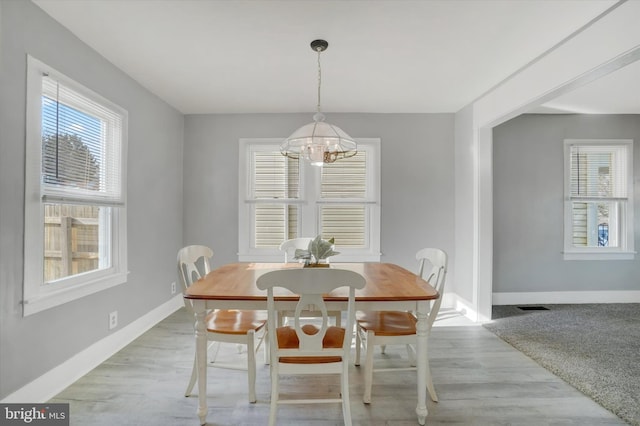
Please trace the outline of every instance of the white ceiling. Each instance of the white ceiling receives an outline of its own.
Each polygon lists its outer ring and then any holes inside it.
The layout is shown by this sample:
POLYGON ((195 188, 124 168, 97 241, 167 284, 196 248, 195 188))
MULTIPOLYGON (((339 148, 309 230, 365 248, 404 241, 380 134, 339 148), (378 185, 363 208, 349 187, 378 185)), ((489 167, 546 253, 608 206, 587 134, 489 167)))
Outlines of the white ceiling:
MULTIPOLYGON (((317 57, 308 44, 321 37, 329 42, 329 49, 322 54, 322 108, 329 112, 456 112, 574 32, 614 4, 615 0, 410 0, 90 0, 32 0, 42 9, 131 77, 183 113, 310 112, 316 107, 317 57)), ((640 112, 640 95, 613 75, 547 104, 539 112, 640 112), (620 90, 614 97, 610 95, 617 84, 620 90)), ((636 82, 640 80, 640 66, 630 66, 614 73, 636 82)))

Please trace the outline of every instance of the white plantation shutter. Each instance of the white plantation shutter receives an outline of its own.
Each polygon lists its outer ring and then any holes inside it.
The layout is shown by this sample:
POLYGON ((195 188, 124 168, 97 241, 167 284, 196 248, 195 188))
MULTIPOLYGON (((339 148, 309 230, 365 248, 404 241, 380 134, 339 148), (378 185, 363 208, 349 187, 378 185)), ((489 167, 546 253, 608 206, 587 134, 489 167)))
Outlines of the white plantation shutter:
POLYGON ((299 174, 299 161, 281 155, 278 150, 261 150, 251 152, 252 182, 252 198, 256 203, 254 207, 255 217, 255 230, 254 235, 255 247, 260 248, 278 247, 281 242, 297 236, 298 206, 290 203, 299 198, 300 179, 299 174))
POLYGON ((363 203, 368 200, 367 185, 367 151, 361 150, 354 156, 325 165, 322 169, 320 195, 323 202, 328 204, 320 204, 320 220, 323 238, 334 238, 337 247, 348 248, 360 248, 366 246, 366 225, 368 209, 363 203))
POLYGON ((355 205, 320 205, 322 234, 324 239, 334 238, 336 246, 342 248, 361 248, 365 246, 366 242, 366 223, 367 207, 355 205))
POLYGON ((121 111, 103 106, 105 101, 99 103, 68 86, 45 75, 42 79, 42 137, 43 141, 42 164, 42 199, 47 202, 61 202, 73 204, 87 204, 117 206, 124 204, 122 146, 125 117, 121 111))
POLYGON ((333 163, 327 164, 322 167, 321 190, 321 198, 326 199, 351 199, 364 201, 367 197, 367 170, 366 166, 367 156, 367 151, 359 151, 357 154, 351 157, 339 160, 333 163))
POLYGON ((298 205, 276 204, 255 204, 255 246, 260 248, 269 247, 277 247, 285 240, 297 237, 298 209, 298 205))
POLYGON ((283 156, 280 152, 281 139, 240 139, 239 187, 239 261, 277 261, 283 258, 277 247, 285 240, 300 237, 314 237, 321 234, 324 239, 334 238, 340 257, 340 262, 380 261, 380 217, 379 194, 380 182, 379 139, 363 139, 358 141, 358 151, 355 156, 324 165, 319 167, 283 156))
POLYGON ((297 199, 299 196, 299 161, 281 155, 279 151, 274 151, 253 151, 251 161, 253 177, 252 182, 253 186, 252 191, 252 199, 297 199))
POLYGON ((272 247, 276 246, 281 242, 285 240, 286 224, 286 214, 285 210, 286 206, 269 204, 260 204, 255 206, 255 243, 256 247, 272 247))

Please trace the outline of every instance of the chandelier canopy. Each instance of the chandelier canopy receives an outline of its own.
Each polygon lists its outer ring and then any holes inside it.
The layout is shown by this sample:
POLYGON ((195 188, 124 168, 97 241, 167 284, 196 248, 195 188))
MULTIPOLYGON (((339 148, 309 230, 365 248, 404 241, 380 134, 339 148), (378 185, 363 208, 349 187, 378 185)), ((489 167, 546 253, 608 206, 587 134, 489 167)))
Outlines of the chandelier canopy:
POLYGON ((310 47, 318 53, 318 72, 317 111, 313 117, 313 122, 303 126, 298 129, 282 143, 280 148, 282 155, 296 159, 301 158, 317 166, 321 166, 325 163, 332 163, 338 159, 351 157, 357 153, 357 145, 354 139, 337 126, 325 122, 325 117, 321 110, 321 74, 320 55, 329 45, 325 40, 313 40, 310 47))

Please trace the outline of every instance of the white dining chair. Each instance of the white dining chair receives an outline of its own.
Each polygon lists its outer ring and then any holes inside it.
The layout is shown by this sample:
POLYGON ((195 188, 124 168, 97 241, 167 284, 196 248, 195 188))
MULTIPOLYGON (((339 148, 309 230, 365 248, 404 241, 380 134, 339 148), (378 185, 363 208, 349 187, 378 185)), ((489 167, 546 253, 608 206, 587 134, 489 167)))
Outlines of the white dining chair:
POLYGON ((309 237, 300 237, 283 241, 279 246, 279 250, 284 254, 284 263, 295 263, 300 261, 294 258, 296 249, 304 250, 308 249, 309 243, 314 239, 309 237))
MULTIPOLYGON (((360 366, 361 347, 365 349, 365 388, 363 399, 364 403, 370 403, 373 376, 373 372, 380 372, 416 369, 415 345, 417 341, 416 325, 417 319, 412 311, 368 311, 366 312, 358 312, 356 318, 356 356, 355 365, 360 366), (406 346, 409 362, 409 367, 395 367, 374 369, 373 358, 375 346, 381 346, 384 354, 387 345, 396 345, 401 344, 406 346)), ((427 322, 429 334, 441 305, 447 270, 447 255, 443 250, 435 248, 425 248, 417 252, 416 258, 419 262, 418 275, 431 284, 439 292, 439 297, 431 303, 427 322)), ((427 355, 427 388, 432 400, 437 403, 438 399, 433 383, 427 355)))
MULTIPOLYGON (((284 255, 284 263, 292 263, 303 262, 295 258, 295 252, 297 249, 304 250, 308 250, 309 244, 315 238, 305 237, 289 239, 284 241, 280 244, 279 249, 284 255)), ((341 324, 341 311, 331 311, 327 314, 334 319, 335 325, 339 327, 341 324)), ((287 311, 282 311, 277 325, 281 325, 284 323, 284 319, 291 316, 293 312, 287 311)), ((319 315, 317 312, 310 311, 305 314, 311 317, 319 315)))
MULTIPOLYGON (((248 390, 249 402, 256 403, 255 385, 256 377, 256 363, 255 354, 259 349, 267 331, 265 313, 261 311, 243 310, 226 310, 218 309, 208 313, 205 319, 206 323, 208 342, 207 353, 212 349, 214 353, 208 365, 214 367, 248 371, 248 390), (247 348, 247 361, 245 365, 234 362, 216 362, 220 343, 233 343, 242 348, 245 344, 247 348)), ((177 256, 178 268, 178 275, 184 291, 197 280, 211 271, 210 262, 213 252, 209 247, 198 245, 192 245, 180 249, 177 256)), ((195 356, 192 373, 189 383, 185 392, 185 396, 190 396, 197 379, 197 363, 195 356)), ((195 314, 191 300, 184 298, 185 307, 189 313, 195 314)))
MULTIPOLYGON (((348 370, 355 312, 355 290, 364 288, 366 282, 363 276, 353 271, 325 268, 327 269, 287 269, 270 271, 257 278, 257 287, 262 290, 267 290, 267 297, 270 357, 271 389, 271 397, 269 425, 275 426, 278 404, 342 403, 344 425, 351 426, 351 415, 349 393, 349 377, 348 370), (340 398, 300 399, 280 399, 280 375, 325 375, 340 375, 340 398), (329 326, 327 307, 323 296, 340 287, 348 287, 348 297, 346 321, 345 327, 329 326), (276 327, 278 312, 284 304, 295 304, 293 326, 276 327), (310 318, 304 317, 303 312, 312 304, 321 314, 321 326, 309 323, 310 318), (283 296, 282 287, 300 298, 296 301, 276 300, 275 294, 283 296)), ((300 391, 309 392, 309 386, 300 391)))

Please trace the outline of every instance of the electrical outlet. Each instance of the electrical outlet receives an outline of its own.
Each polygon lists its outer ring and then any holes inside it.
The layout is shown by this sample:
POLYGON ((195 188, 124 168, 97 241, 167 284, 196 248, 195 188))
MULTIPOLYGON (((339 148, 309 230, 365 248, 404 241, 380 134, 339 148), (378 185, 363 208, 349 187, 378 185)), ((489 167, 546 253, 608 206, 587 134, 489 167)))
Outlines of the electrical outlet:
POLYGON ((116 328, 118 324, 118 312, 116 311, 112 311, 114 312, 109 313, 109 330, 116 328))
POLYGON ((171 285, 171 295, 176 294, 176 282, 172 282, 171 285))

